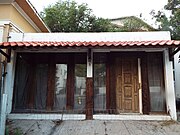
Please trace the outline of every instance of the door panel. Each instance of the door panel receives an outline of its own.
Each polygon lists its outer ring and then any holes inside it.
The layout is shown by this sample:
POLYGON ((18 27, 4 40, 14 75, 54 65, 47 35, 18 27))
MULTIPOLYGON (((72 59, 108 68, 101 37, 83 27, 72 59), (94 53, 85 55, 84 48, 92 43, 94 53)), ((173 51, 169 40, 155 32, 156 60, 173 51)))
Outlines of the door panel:
POLYGON ((138 85, 138 62, 137 58, 129 57, 116 57, 115 62, 115 66, 116 90, 116 109, 117 109, 119 113, 134 113, 139 112, 139 104, 138 85))

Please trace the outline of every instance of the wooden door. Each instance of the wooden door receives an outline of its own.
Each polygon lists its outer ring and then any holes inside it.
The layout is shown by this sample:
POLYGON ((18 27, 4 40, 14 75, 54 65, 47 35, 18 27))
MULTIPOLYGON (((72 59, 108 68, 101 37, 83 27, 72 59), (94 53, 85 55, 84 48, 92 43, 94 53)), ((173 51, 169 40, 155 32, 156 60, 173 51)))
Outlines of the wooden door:
POLYGON ((115 60, 115 70, 116 88, 116 108, 119 113, 135 113, 139 112, 139 101, 138 82, 138 59, 133 57, 128 57, 130 58, 124 57, 117 57, 115 60))

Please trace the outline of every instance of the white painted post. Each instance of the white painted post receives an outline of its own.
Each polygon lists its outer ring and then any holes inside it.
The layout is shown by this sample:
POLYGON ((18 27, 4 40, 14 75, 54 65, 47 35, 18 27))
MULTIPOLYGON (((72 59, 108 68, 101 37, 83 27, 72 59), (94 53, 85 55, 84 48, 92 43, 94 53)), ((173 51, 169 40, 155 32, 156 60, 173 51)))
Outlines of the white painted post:
POLYGON ((7 73, 5 77, 4 93, 8 95, 7 102, 7 113, 8 115, 11 111, 12 107, 13 91, 14 84, 15 68, 16 58, 16 54, 13 50, 11 53, 11 56, 10 63, 7 63, 6 70, 7 73))
POLYGON ((6 113, 7 101, 7 94, 3 94, 2 99, 1 113, 1 114, 0 118, 1 116, 0 121, 0 135, 4 135, 5 133, 6 117, 6 113))
POLYGON ((166 99, 167 111, 170 115, 173 120, 177 120, 176 108, 175 95, 174 87, 173 72, 173 65, 172 61, 169 61, 169 55, 168 50, 167 48, 164 52, 164 69, 165 85, 165 95, 166 99))
POLYGON ((89 49, 87 53, 87 78, 89 78, 93 77, 93 54, 92 50, 89 49))
POLYGON ((178 52, 174 57, 174 65, 175 79, 175 86, 176 98, 179 99, 180 99, 180 82, 179 84, 180 80, 180 64, 179 60, 180 52, 178 52))
POLYGON ((0 41, 1 43, 3 38, 3 34, 4 26, 3 25, 0 25, 0 41))
POLYGON ((142 87, 141 83, 142 85, 141 76, 141 60, 142 59, 138 58, 138 81, 140 85, 139 88, 140 86, 139 91, 139 110, 140 114, 144 113, 142 111, 142 87))

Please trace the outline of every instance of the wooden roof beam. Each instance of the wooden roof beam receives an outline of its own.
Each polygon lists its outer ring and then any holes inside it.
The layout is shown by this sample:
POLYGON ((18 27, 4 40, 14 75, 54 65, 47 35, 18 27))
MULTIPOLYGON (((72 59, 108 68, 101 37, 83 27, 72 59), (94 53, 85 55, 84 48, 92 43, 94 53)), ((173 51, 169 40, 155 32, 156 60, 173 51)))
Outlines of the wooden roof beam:
POLYGON ((5 52, 1 49, 0 48, 0 53, 6 57, 8 63, 9 61, 10 63, 11 53, 11 49, 7 49, 7 52, 5 52))

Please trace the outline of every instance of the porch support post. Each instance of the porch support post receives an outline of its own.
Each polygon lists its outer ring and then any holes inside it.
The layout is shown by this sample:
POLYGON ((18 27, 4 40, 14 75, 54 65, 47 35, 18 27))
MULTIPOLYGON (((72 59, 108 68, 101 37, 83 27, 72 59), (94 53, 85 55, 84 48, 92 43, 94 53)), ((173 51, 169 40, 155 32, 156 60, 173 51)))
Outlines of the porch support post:
POLYGON ((106 106, 107 112, 110 112, 110 62, 109 53, 107 53, 107 57, 106 68, 106 106))
POLYGON ((145 53, 144 52, 141 58, 142 58, 141 68, 142 78, 142 110, 143 114, 149 114, 150 110, 150 101, 149 90, 148 75, 147 59, 147 54, 145 53))
POLYGON ((1 88, 4 89, 3 92, 5 95, 6 93, 8 97, 7 98, 7 112, 5 113, 9 114, 11 112, 12 108, 13 95, 14 81, 15 73, 16 57, 16 53, 13 51, 11 51, 11 61, 5 66, 6 70, 5 72, 7 72, 6 76, 4 76, 4 81, 5 79, 4 85, 5 86, 1 88))
POLYGON ((173 74, 173 65, 172 61, 169 60, 169 56, 168 49, 164 51, 164 69, 165 85, 165 95, 166 99, 167 113, 170 114, 170 115, 173 120, 177 120, 176 108, 175 97, 174 84, 173 77, 174 79, 173 74))
POLYGON ((115 87, 116 83, 115 79, 116 77, 115 78, 116 74, 115 76, 116 68, 115 70, 116 65, 115 62, 116 56, 111 53, 110 52, 108 60, 110 70, 109 68, 109 70, 110 74, 109 72, 110 83, 109 81, 110 88, 109 92, 110 94, 110 110, 111 108, 110 114, 116 113, 116 110, 115 112, 116 108, 116 85, 115 87))
MULTIPOLYGON (((180 52, 179 52, 175 55, 174 56, 174 68, 175 82, 175 89, 176 99, 178 99, 179 101, 180 97, 180 82, 179 84, 180 80, 180 52)), ((180 109, 180 106, 177 106, 177 109, 180 109)))
POLYGON ((142 76, 141 73, 141 60, 142 59, 138 58, 138 81, 140 86, 139 87, 139 111, 142 115, 143 111, 142 113, 142 82, 141 79, 142 81, 141 76, 142 76))
POLYGON ((89 50, 88 48, 87 59, 87 71, 86 86, 86 119, 93 119, 93 53, 90 48, 89 50))

